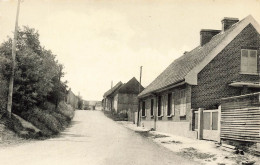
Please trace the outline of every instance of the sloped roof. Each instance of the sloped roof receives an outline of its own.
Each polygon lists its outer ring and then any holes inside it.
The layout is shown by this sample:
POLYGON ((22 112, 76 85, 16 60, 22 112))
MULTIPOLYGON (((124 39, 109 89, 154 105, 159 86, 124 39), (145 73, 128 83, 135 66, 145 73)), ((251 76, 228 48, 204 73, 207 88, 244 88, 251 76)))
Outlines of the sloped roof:
POLYGON ((259 26, 253 18, 252 16, 248 16, 239 22, 230 27, 229 29, 224 32, 221 32, 213 37, 208 43, 202 46, 199 46, 189 52, 186 53, 177 59, 172 62, 162 73, 139 94, 139 98, 140 97, 144 96, 152 92, 163 89, 176 83, 184 81, 195 86, 197 82, 197 75, 214 57, 242 31, 250 22, 255 28, 256 26, 259 33, 259 26))
MULTIPOLYGON (((135 94, 139 94, 139 84, 140 84, 136 78, 134 77, 126 83, 122 85, 118 91, 120 93, 135 94)), ((141 92, 144 88, 141 84, 141 86, 140 90, 141 92)))
POLYGON ((106 92, 104 93, 103 97, 106 97, 112 94, 113 93, 123 85, 123 84, 121 81, 119 82, 113 87, 106 92))

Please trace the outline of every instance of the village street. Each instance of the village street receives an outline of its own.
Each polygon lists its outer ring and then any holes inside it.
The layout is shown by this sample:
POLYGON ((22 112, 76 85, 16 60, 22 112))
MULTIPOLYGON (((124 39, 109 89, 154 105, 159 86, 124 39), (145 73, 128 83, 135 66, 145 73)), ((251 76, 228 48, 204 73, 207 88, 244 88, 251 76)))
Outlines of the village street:
POLYGON ((43 141, 36 141, 0 149, 0 156, 1 164, 10 165, 8 164, 44 165, 50 164, 55 165, 78 165, 82 164, 87 165, 113 165, 117 164, 126 165, 146 165, 191 164, 197 164, 174 154, 168 150, 154 143, 148 139, 130 130, 106 117, 101 111, 76 111, 76 114, 72 122, 72 126, 62 133, 60 137, 50 139, 43 141))

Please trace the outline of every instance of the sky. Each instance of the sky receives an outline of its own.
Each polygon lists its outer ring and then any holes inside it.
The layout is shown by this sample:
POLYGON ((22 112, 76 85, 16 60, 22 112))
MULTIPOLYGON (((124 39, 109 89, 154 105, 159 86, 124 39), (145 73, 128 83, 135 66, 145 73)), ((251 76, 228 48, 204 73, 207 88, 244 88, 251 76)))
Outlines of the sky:
MULTIPOLYGON (((86 100, 101 100, 104 93, 111 88, 111 83, 113 80, 113 85, 120 81, 125 83, 135 76, 139 81, 140 66, 143 66, 142 77, 142 85, 145 87, 151 83, 166 67, 185 52, 193 49, 200 44, 200 35, 199 33, 201 29, 221 29, 221 20, 225 17, 233 17, 241 19, 251 14, 260 24, 260 0, 177 0, 63 0, 22 0, 20 9, 19 26, 28 26, 39 31, 41 45, 50 50, 56 55, 59 62, 65 66, 65 75, 64 80, 68 80, 68 85, 76 95, 78 93, 86 100)), ((8 35, 13 37, 17 0, 0 0, 0 44, 6 40, 8 35)))

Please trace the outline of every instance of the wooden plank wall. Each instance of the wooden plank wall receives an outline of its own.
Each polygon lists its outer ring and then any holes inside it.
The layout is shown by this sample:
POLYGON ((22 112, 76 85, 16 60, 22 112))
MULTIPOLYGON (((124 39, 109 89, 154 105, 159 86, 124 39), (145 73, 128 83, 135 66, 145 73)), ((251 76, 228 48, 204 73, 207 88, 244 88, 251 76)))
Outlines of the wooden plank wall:
POLYGON ((259 93, 255 93, 257 94, 245 95, 241 96, 222 99, 221 108, 221 139, 237 140, 241 141, 254 142, 260 142, 260 114, 259 93))

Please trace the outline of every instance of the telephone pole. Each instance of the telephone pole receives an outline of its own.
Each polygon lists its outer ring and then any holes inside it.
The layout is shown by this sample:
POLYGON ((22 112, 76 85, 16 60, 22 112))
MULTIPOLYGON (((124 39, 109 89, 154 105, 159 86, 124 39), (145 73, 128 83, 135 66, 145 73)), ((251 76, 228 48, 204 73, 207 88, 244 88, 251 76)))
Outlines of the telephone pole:
MULTIPOLYGON (((141 103, 140 105, 140 101, 138 98, 138 108, 137 121, 137 126, 140 126, 140 118, 141 120, 140 116, 140 112, 141 106, 140 108, 141 103)), ((139 88, 139 95, 141 91, 141 85, 142 71, 142 66, 140 66, 140 75, 139 88)))
POLYGON ((7 106, 7 111, 9 118, 11 118, 12 108, 12 102, 13 92, 14 76, 15 67, 16 63, 15 65, 16 52, 16 48, 18 28, 18 22, 20 7, 20 1, 22 0, 18 0, 18 4, 17 9, 15 25, 14 38, 12 44, 12 69, 9 85, 8 101, 7 106))

